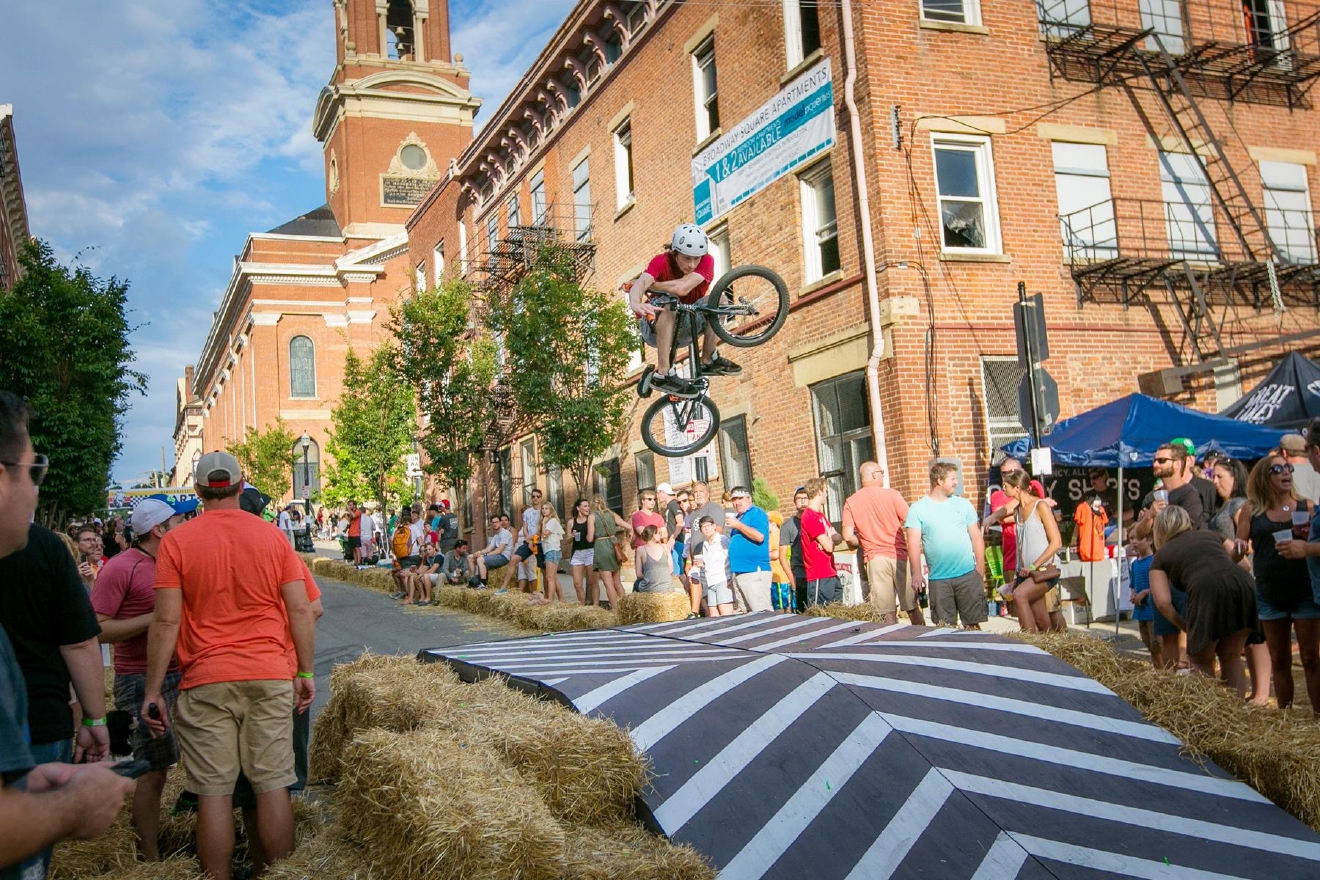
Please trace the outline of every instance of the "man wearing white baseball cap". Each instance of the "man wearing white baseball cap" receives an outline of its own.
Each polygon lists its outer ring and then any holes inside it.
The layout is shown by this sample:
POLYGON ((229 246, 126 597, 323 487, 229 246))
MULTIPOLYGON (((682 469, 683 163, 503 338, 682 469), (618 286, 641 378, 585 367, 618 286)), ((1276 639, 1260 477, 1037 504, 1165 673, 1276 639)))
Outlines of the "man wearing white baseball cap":
MULTIPOLYGON (((143 498, 133 510, 130 523, 135 537, 134 544, 107 561, 92 590, 91 602, 101 627, 100 642, 114 645, 114 680, 113 691, 115 708, 137 718, 143 710, 147 667, 147 634, 155 606, 156 555, 164 535, 183 522, 183 511, 161 499, 143 498)), ((144 860, 157 862, 161 796, 170 764, 168 749, 151 749, 145 722, 133 733, 134 756, 152 761, 152 769, 139 779, 132 806, 132 819, 137 838, 138 851, 144 860)), ((172 710, 177 699, 180 676, 177 661, 172 657, 162 687, 167 707, 172 710)))
POLYGON ((282 860, 293 850, 294 828, 288 786, 296 781, 292 742, 293 710, 307 711, 316 695, 313 680, 315 617, 305 589, 303 564, 279 528, 241 509, 242 474, 238 461, 226 451, 203 454, 195 469, 195 488, 206 512, 165 534, 157 555, 155 616, 150 626, 145 701, 164 706, 163 688, 171 656, 176 652, 182 676, 176 710, 146 720, 155 737, 173 725, 185 760, 189 789, 198 795, 197 853, 202 871, 215 878, 229 878, 235 838, 232 805, 234 788, 241 767, 256 795, 257 829, 265 861, 282 860), (292 658, 285 646, 290 636, 294 647, 292 658))

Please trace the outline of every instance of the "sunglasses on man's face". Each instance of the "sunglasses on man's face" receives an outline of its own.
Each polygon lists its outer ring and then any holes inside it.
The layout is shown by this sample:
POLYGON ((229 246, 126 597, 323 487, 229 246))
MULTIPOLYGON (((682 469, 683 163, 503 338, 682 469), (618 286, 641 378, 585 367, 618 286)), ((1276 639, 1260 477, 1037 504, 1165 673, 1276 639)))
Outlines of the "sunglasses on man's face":
POLYGON ((28 467, 31 481, 36 486, 40 486, 44 480, 50 463, 46 455, 37 454, 32 462, 0 462, 0 465, 11 468, 28 467))
POLYGON ((1277 463, 1270 466, 1269 471, 1271 475, 1280 475, 1286 473, 1291 474, 1295 471, 1293 465, 1289 463, 1277 463))
POLYGON ((1174 460, 1170 457, 1158 457, 1153 460, 1156 464, 1170 463, 1174 460))

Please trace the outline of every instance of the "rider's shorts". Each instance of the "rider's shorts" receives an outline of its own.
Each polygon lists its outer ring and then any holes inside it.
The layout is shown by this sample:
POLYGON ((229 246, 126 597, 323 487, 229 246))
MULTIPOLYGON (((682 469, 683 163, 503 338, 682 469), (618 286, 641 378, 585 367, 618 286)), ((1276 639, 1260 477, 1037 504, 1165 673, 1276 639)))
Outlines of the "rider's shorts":
MULTIPOLYGON (((640 317, 638 321, 640 338, 650 348, 656 348, 656 334, 654 322, 640 317)), ((675 345, 677 349, 682 349, 692 342, 690 323, 686 320, 680 320, 676 329, 676 336, 675 345)), ((697 319, 699 328, 704 330, 705 324, 705 317, 698 312, 697 319)))

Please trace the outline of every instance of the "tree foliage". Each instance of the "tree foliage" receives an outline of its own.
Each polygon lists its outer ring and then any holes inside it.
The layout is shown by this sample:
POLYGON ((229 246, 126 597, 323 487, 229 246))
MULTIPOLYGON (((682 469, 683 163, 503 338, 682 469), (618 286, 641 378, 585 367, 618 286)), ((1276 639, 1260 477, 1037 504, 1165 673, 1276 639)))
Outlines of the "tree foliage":
POLYGON ((592 462, 609 449, 626 426, 629 402, 633 397, 630 386, 618 383, 638 345, 633 320, 620 297, 580 285, 570 255, 552 246, 541 249, 531 270, 505 295, 492 298, 488 305, 491 328, 502 335, 506 351, 506 380, 521 417, 537 427, 543 463, 569 471, 580 486, 586 486, 592 462))
POLYGON ((283 419, 278 418, 262 432, 251 426, 246 428, 243 441, 230 443, 226 448, 238 461, 242 468, 247 481, 274 499, 283 499, 289 493, 292 484, 293 448, 296 438, 283 419))
POLYGON ((437 287, 407 299, 394 310, 392 330, 396 343, 391 349, 395 362, 392 368, 415 390, 424 426, 418 436, 424 455, 424 469, 455 491, 465 491, 476 459, 485 442, 493 408, 493 390, 496 377, 495 348, 489 337, 471 326, 473 292, 466 282, 450 278, 437 287))
POLYGON ((352 452, 344 447, 332 437, 327 440, 326 451, 333 460, 325 466, 321 496, 322 503, 332 507, 343 507, 351 500, 362 500, 375 496, 372 487, 357 461, 352 456, 352 452))
POLYGON ((37 413, 30 429, 35 449, 51 458, 51 468, 42 487, 38 517, 45 523, 58 523, 69 515, 84 515, 104 506, 111 467, 122 448, 122 419, 133 393, 146 393, 146 377, 130 368, 136 359, 128 338, 131 330, 126 313, 127 281, 97 278, 86 268, 71 269, 58 263, 50 246, 33 238, 23 248, 18 259, 24 271, 11 289, 0 292, 0 387, 29 399, 37 413))
POLYGON ((406 485, 405 456, 412 451, 412 442, 417 426, 413 388, 392 369, 398 358, 390 343, 374 348, 366 362, 350 348, 345 358, 343 391, 330 416, 334 427, 330 435, 340 470, 354 468, 366 483, 368 495, 379 502, 383 511, 389 497, 403 495, 406 485))

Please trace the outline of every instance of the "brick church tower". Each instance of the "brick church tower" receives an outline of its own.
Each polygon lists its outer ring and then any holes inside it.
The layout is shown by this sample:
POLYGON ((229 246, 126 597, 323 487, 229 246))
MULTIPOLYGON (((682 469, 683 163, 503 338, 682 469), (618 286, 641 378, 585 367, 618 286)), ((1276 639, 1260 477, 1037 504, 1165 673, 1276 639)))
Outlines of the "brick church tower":
MULTIPOLYGON (((450 48, 447 0, 334 0, 336 65, 314 108, 312 128, 324 151, 326 203, 270 230, 248 234, 193 374, 192 397, 181 404, 202 412, 202 450, 220 449, 241 441, 250 429, 264 431, 281 418, 295 436, 293 497, 320 490, 321 457, 332 411, 342 391, 343 363, 348 348, 365 358, 386 333, 390 307, 416 283, 408 262, 405 222, 472 138, 473 117, 481 102, 467 91, 468 74, 450 48)), ((174 471, 186 485, 191 463, 178 462, 174 471)))

